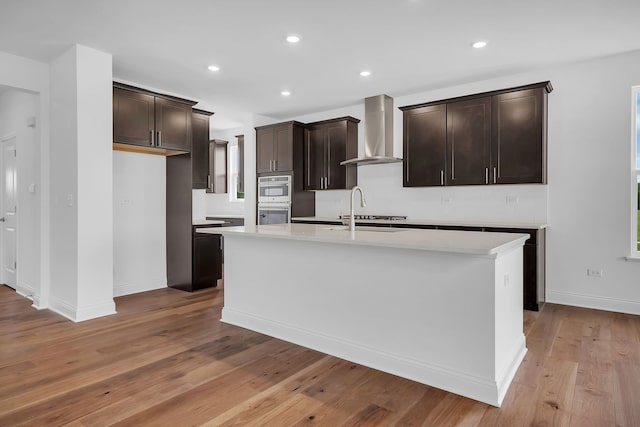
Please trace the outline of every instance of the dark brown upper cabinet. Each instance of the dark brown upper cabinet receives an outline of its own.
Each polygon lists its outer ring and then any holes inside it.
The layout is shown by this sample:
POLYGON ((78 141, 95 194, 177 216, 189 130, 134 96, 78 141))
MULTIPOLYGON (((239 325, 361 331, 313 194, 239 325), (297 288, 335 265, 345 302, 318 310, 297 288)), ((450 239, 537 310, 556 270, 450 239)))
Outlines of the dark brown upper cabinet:
POLYGON ((446 138, 447 134, 446 105, 442 104, 413 109, 405 111, 403 115, 403 157, 404 161, 403 180, 405 187, 422 186, 432 186, 445 185, 447 173, 446 162, 446 138))
POLYGON ((288 122, 278 124, 259 127, 256 128, 256 172, 259 174, 277 172, 291 172, 293 169, 293 152, 294 138, 298 137, 302 134, 303 124, 296 122, 288 122))
POLYGON ((462 185, 489 184, 491 137, 491 97, 484 97, 448 103, 446 106, 447 110, 447 164, 448 168, 447 179, 447 185, 462 185))
POLYGON ((494 184, 546 183, 546 147, 547 95, 553 89, 549 81, 535 84, 399 108, 403 111, 403 136, 404 160, 403 187, 418 186, 494 184))
POLYGON ((492 163, 494 182, 500 184, 525 183, 546 183, 546 137, 547 97, 544 88, 534 88, 496 95, 492 97, 492 163))
POLYGON ((213 113, 201 110, 192 109, 192 147, 191 151, 192 169, 192 189, 207 189, 210 181, 209 172, 209 145, 210 117, 213 113))
POLYGON ((113 136, 114 148, 130 151, 137 151, 158 154, 179 154, 191 151, 192 123, 192 107, 196 103, 183 99, 159 94, 119 83, 114 83, 113 94, 113 136))
POLYGON ((348 189, 357 184, 357 171, 355 166, 342 166, 340 162, 357 156, 357 127, 360 120, 350 117, 342 117, 308 124, 305 132, 305 190, 348 189))

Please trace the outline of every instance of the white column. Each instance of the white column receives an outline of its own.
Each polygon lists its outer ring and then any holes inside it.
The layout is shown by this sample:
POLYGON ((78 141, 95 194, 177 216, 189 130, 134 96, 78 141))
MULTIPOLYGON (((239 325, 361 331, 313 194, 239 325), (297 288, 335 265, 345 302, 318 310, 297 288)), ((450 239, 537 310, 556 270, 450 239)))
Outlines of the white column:
POLYGON ((112 56, 80 45, 75 45, 51 63, 51 269, 50 308, 77 322, 114 313, 113 288, 113 217, 112 176, 112 56))

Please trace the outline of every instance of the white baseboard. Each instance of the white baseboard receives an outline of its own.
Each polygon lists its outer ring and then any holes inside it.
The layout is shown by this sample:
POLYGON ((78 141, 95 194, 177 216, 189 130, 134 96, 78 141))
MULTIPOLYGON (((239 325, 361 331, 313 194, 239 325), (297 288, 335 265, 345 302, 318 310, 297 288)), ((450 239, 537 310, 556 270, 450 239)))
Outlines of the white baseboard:
POLYGON ((102 304, 95 305, 84 307, 76 307, 66 302, 51 296, 49 303, 49 309, 75 322, 79 322, 117 313, 116 312, 115 307, 115 303, 112 299, 102 304))
POLYGON ((124 284, 114 284, 114 297, 116 297, 144 292, 158 289, 167 288, 167 283, 166 278, 162 280, 158 280, 146 283, 124 284))
POLYGON ((334 337, 299 328, 295 326, 258 317, 251 314, 224 307, 222 311, 222 322, 245 328, 363 365, 390 373, 457 394, 466 396, 494 406, 499 406, 508 388, 503 384, 509 384, 526 352, 523 339, 522 345, 513 356, 513 362, 499 385, 494 379, 480 377, 467 373, 452 370, 446 367, 410 359, 398 354, 393 354, 334 337))
POLYGON ((16 293, 24 297, 31 299, 33 299, 33 298, 35 294, 35 290, 30 287, 31 286, 26 285, 18 284, 15 289, 16 293))
POLYGON ((640 315, 640 301, 632 301, 613 298, 589 295, 558 291, 554 291, 546 290, 546 302, 580 307, 603 310, 631 314, 640 315))

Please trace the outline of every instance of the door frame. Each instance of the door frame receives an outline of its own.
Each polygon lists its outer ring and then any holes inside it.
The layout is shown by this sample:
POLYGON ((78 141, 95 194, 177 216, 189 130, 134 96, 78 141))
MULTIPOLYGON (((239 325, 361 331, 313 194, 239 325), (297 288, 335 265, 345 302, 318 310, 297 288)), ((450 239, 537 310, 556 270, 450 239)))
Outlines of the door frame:
MULTIPOLYGON (((17 143, 18 136, 16 130, 4 135, 0 138, 0 170, 4 164, 4 154, 5 156, 4 144, 8 141, 15 138, 14 148, 17 154, 17 143)), ((18 260, 18 249, 19 241, 18 237, 19 227, 19 221, 18 208, 19 200, 16 188, 16 213, 15 217, 16 239, 16 246, 15 248, 16 264, 18 260)), ((0 283, 6 284, 4 270, 4 246, 0 240, 0 283)), ((4 212, 4 191, 0 191, 0 212, 4 212)), ((0 173, 0 188, 3 188, 5 184, 5 180, 4 173, 0 173)), ((18 270, 16 266, 15 270, 16 272, 16 277, 14 286, 17 291, 18 287, 18 270)), ((18 179, 19 172, 17 159, 16 161, 16 182, 18 179)), ((0 238, 3 236, 1 231, 0 233, 0 238)))

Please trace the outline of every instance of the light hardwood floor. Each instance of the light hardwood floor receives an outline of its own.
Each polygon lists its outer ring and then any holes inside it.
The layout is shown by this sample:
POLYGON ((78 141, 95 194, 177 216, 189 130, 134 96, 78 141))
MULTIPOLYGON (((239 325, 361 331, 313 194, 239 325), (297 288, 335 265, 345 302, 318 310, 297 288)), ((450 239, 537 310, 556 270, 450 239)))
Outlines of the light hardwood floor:
POLYGON ((509 390, 502 407, 497 408, 220 322, 223 289, 213 289, 192 293, 166 289, 116 298, 118 314, 76 324, 46 310, 36 311, 11 289, 0 285, 0 426, 107 426, 191 426, 285 426, 296 425, 339 426, 640 426, 640 317, 586 309, 547 304, 540 313, 525 312, 525 330, 529 351, 509 390))

